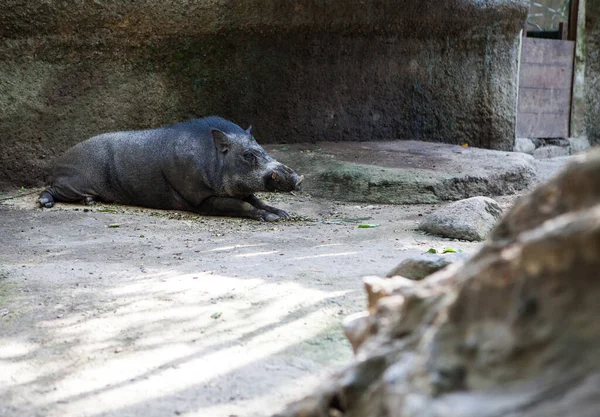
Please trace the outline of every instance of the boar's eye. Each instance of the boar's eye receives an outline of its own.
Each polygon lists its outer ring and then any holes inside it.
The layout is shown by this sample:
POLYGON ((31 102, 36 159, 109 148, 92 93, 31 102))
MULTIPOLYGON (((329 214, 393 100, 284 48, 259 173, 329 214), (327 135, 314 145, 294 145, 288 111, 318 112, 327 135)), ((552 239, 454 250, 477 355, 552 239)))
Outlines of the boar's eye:
POLYGON ((245 160, 249 163, 254 164, 257 162, 257 157, 253 152, 249 151, 245 152, 244 152, 243 156, 245 160))

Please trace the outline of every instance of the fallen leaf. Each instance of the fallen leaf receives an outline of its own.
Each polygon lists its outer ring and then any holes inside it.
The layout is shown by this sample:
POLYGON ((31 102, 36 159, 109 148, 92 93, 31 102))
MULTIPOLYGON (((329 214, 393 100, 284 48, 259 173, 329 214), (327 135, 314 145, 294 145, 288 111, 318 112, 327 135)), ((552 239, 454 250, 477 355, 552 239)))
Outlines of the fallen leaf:
POLYGON ((380 224, 360 224, 359 223, 358 228, 375 228, 380 226, 380 224))

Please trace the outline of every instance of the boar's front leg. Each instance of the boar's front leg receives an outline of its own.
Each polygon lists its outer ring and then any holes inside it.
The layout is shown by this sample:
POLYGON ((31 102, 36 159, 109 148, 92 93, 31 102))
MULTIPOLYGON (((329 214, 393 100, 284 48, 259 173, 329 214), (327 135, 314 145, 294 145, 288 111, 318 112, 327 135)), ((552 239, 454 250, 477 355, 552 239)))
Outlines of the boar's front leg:
POLYGON ((268 205, 263 201, 254 195, 247 196, 243 200, 251 204, 256 208, 261 209, 279 216, 279 218, 287 219, 291 216, 287 212, 268 205))
POLYGON ((195 210, 196 211, 202 214, 222 216, 245 217, 263 221, 276 221, 281 217, 264 209, 258 208, 246 201, 230 197, 224 197, 212 196, 203 201, 195 210))

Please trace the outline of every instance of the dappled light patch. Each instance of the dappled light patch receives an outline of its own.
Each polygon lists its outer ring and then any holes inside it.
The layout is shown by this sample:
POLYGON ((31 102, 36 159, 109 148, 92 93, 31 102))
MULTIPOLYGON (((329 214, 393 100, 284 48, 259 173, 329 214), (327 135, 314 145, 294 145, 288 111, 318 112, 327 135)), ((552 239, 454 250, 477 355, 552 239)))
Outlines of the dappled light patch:
POLYGON ((360 252, 352 251, 350 252, 343 252, 327 254, 322 254, 312 255, 300 257, 292 258, 295 260, 304 260, 317 258, 321 258, 342 257, 346 257, 354 255, 356 255, 360 252))

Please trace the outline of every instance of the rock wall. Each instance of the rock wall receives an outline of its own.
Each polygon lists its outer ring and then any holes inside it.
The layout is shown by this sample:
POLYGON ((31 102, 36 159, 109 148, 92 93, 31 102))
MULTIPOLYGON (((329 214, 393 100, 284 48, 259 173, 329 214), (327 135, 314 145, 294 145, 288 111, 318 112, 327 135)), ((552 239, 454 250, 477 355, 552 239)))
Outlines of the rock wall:
POLYGON ((586 53, 585 74, 586 96, 585 110, 586 128, 586 132, 592 145, 600 145, 600 2, 592 0, 586 0, 586 53))
POLYGON ((514 131, 518 35, 527 10, 517 0, 372 0, 283 2, 276 0, 201 0, 192 2, 171 0, 105 0, 89 1, 0 0, 0 186, 40 184, 47 172, 49 161, 70 146, 94 134, 106 131, 153 127, 195 117, 217 114, 243 125, 254 124, 258 140, 265 143, 364 140, 420 139, 506 150, 513 149, 514 131))
POLYGON ((585 122, 585 106, 586 96, 585 73, 586 49, 586 27, 585 23, 586 5, 586 0, 579 0, 577 23, 576 44, 574 64, 573 86, 571 107, 570 130, 570 136, 573 138, 582 138, 586 137, 585 122))

